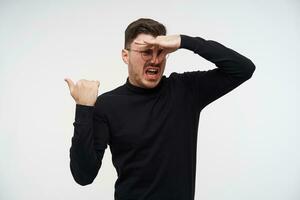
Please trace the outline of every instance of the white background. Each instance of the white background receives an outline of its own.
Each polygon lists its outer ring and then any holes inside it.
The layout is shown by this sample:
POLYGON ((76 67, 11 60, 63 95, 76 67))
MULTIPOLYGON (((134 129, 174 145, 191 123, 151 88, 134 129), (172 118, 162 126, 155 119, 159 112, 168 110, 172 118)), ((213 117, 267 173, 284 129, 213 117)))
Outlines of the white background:
MULTIPOLYGON (((13 1, 0 0, 0 199, 7 200, 34 199, 57 200, 74 199, 100 199, 113 200, 114 186, 116 172, 112 164, 109 148, 106 149, 102 166, 93 184, 83 187, 75 183, 69 170, 69 150, 73 133, 73 125, 75 110, 75 104, 63 79, 68 77, 76 81, 82 78, 100 81, 99 95, 125 83, 127 76, 127 66, 121 61, 121 51, 124 41, 124 31, 129 23, 141 17, 149 17, 166 24, 169 34, 184 34, 217 41, 235 50, 251 59, 257 67, 253 77, 235 90, 206 107, 201 114, 198 140, 196 190, 195 199, 208 200, 300 200, 300 168, 299 87, 300 3, 296 0, 266 0, 238 1, 233 0, 221 1, 213 0, 157 1, 93 1, 89 0, 57 1, 13 1)), ((179 72, 212 69, 214 65, 189 51, 180 49, 169 57, 165 73, 167 77, 173 71, 179 72)))

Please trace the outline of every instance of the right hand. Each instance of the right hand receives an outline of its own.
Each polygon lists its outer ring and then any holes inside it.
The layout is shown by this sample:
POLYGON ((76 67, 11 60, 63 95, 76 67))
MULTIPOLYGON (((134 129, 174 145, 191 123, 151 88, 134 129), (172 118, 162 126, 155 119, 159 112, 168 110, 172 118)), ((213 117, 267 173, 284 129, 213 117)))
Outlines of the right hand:
POLYGON ((91 81, 83 79, 79 80, 75 85, 72 80, 68 78, 63 79, 67 82, 70 92, 71 95, 77 104, 89 106, 94 106, 95 103, 97 99, 98 93, 98 89, 100 84, 99 81, 91 81))

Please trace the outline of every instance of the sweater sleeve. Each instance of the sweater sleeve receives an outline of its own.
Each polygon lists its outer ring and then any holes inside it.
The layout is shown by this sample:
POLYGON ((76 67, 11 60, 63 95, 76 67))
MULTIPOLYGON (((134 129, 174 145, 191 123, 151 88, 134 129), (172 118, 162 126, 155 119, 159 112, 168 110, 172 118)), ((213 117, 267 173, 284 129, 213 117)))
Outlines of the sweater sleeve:
POLYGON ((72 142, 70 150, 70 169, 73 177, 76 182, 81 185, 86 185, 91 184, 97 175, 102 163, 102 159, 109 140, 109 129, 106 121, 104 117, 97 110, 96 108, 98 100, 95 105, 95 107, 76 104, 75 121, 73 124, 74 128, 74 134, 72 138, 72 142))
POLYGON ((206 71, 188 72, 183 73, 182 77, 188 87, 192 90, 192 94, 196 97, 197 102, 200 102, 202 108, 204 107, 213 101, 224 95, 232 90, 250 78, 255 70, 255 66, 251 60, 231 49, 224 46, 216 41, 208 40, 198 37, 192 37, 184 35, 181 35, 181 43, 180 48, 184 48, 192 51, 207 60, 215 64, 217 68, 210 70, 206 71))

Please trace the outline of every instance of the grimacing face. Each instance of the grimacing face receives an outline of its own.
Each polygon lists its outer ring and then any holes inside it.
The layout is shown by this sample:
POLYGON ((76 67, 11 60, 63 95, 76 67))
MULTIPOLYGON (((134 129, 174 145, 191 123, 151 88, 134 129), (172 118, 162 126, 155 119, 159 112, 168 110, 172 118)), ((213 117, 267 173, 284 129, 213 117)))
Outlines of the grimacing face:
POLYGON ((137 36, 130 45, 129 50, 125 49, 122 50, 122 58, 124 62, 128 65, 128 69, 129 81, 132 85, 143 88, 153 88, 157 86, 161 79, 163 75, 166 63, 166 58, 160 54, 161 50, 158 46, 153 46, 145 45, 144 40, 151 39, 155 38, 151 35, 142 33, 137 36), (153 52, 152 60, 145 60, 145 56, 142 56, 140 51, 147 52, 153 52))

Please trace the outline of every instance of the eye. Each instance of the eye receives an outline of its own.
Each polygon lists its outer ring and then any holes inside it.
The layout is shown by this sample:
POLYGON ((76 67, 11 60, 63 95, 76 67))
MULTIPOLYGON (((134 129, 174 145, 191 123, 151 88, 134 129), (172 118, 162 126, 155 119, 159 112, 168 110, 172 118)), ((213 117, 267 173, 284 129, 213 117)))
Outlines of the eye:
POLYGON ((153 52, 151 49, 147 49, 149 50, 142 51, 142 54, 145 56, 152 56, 153 52))
POLYGON ((158 57, 163 51, 163 49, 159 49, 157 53, 158 57))

